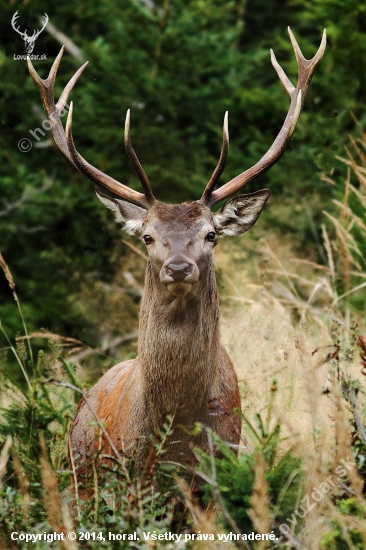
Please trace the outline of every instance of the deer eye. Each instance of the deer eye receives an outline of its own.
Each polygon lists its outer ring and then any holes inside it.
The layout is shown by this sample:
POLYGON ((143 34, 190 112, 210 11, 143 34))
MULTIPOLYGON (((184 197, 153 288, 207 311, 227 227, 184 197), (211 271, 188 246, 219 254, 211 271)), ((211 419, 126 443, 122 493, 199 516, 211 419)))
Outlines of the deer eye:
POLYGON ((213 242, 215 241, 216 233, 214 232, 209 232, 206 236, 206 240, 209 242, 213 242))
POLYGON ((144 234, 143 239, 146 245, 148 245, 152 243, 153 242, 153 238, 149 235, 145 235, 144 234))

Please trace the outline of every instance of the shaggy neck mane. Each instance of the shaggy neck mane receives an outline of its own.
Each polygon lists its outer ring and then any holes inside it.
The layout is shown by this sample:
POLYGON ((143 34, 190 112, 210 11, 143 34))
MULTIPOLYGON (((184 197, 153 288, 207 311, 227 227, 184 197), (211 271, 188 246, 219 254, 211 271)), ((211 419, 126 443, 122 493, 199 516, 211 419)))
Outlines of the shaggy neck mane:
POLYGON ((168 414, 181 421, 198 420, 197 415, 202 410, 207 408, 207 400, 211 397, 210 390, 216 377, 218 365, 219 335, 218 331, 219 313, 217 289, 213 264, 209 266, 206 280, 199 281, 196 295, 189 298, 178 298, 172 301, 167 299, 161 291, 161 285, 154 273, 150 262, 147 263, 145 289, 140 311, 138 355, 144 389, 145 403, 156 422, 156 426, 160 426, 168 414))

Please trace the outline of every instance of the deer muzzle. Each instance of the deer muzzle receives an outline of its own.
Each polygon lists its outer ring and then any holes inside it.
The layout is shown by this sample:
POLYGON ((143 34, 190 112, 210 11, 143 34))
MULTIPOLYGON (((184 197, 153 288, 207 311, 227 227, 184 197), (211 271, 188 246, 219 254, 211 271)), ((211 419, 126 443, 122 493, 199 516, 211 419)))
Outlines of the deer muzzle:
POLYGON ((161 283, 166 284, 169 291, 175 294, 180 294, 184 295, 189 292, 193 284, 197 283, 199 278, 199 270, 195 262, 194 262, 187 257, 182 255, 174 256, 165 261, 160 271, 160 279, 161 283))

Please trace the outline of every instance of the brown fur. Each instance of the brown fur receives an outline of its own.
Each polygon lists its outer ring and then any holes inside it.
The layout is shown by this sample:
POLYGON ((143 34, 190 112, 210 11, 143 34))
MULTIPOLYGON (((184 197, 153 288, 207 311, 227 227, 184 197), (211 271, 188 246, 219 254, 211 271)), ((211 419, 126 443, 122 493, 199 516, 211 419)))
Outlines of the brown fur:
POLYGON ((207 208, 196 202, 186 202, 184 203, 171 205, 159 202, 149 211, 150 218, 153 213, 161 222, 171 222, 178 221, 183 223, 188 221, 194 222, 205 212, 207 212, 207 208))

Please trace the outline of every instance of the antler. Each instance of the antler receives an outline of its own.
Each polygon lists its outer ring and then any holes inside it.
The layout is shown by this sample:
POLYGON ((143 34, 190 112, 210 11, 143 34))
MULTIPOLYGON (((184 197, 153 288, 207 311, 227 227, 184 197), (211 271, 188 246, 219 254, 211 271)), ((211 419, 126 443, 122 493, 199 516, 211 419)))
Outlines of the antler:
POLYGON ((32 38, 36 39, 42 31, 43 31, 47 24, 49 20, 48 15, 45 13, 43 17, 44 21, 42 28, 37 31, 36 29, 34 32, 32 38))
POLYGON ((54 88, 57 71, 64 51, 64 45, 53 64, 46 80, 41 79, 35 70, 29 57, 27 57, 28 66, 30 74, 39 89, 44 109, 51 126, 52 133, 57 146, 73 165, 90 179, 118 197, 144 208, 148 208, 157 201, 153 195, 150 184, 142 168, 132 147, 129 135, 129 113, 127 114, 128 124, 126 118, 127 138, 126 150, 132 160, 144 190, 144 194, 129 188, 91 165, 79 154, 74 145, 72 134, 72 124, 73 102, 70 103, 65 132, 60 119, 60 115, 67 103, 68 97, 76 82, 87 65, 88 61, 79 68, 64 89, 56 105, 54 95, 54 88))
POLYGON ((225 167, 227 160, 229 144, 228 119, 228 112, 226 111, 224 119, 223 130, 223 140, 221 152, 219 160, 217 165, 207 185, 201 198, 201 202, 205 203, 209 200, 217 182, 219 179, 225 167))
POLYGON ((125 125, 125 135, 124 139, 125 147, 127 153, 131 161, 140 181, 145 192, 146 199, 147 199, 150 205, 156 202, 156 200, 153 195, 150 183, 136 154, 132 146, 130 134, 130 109, 127 110, 125 125))
MULTIPOLYGON (((315 56, 310 60, 305 59, 289 26, 288 30, 298 66, 298 80, 296 88, 290 81, 281 67, 278 63, 272 49, 271 52, 271 61, 283 85, 292 100, 283 125, 280 131, 272 145, 267 152, 256 164, 225 184, 217 190, 213 191, 215 183, 219 176, 214 178, 216 172, 221 173, 219 169, 221 161, 222 153, 218 166, 206 187, 200 200, 206 206, 211 207, 218 202, 229 197, 245 186, 250 182, 269 169, 283 154, 293 134, 296 125, 316 66, 322 57, 324 53, 326 45, 326 30, 324 30, 320 46, 315 56)), ((224 129, 224 141, 227 130, 224 129)))
POLYGON ((18 18, 19 16, 19 11, 17 10, 13 16, 11 22, 13 29, 21 35, 23 39, 28 36, 27 35, 26 32, 22 32, 15 26, 18 18))
POLYGON ((46 26, 49 20, 48 16, 46 13, 42 16, 44 20, 42 28, 38 30, 34 30, 32 35, 30 38, 27 34, 27 29, 23 32, 22 32, 15 26, 18 18, 19 16, 19 11, 17 10, 13 16, 11 22, 12 26, 16 32, 17 32, 21 35, 23 39, 29 39, 33 41, 37 40, 36 39, 46 26))

